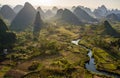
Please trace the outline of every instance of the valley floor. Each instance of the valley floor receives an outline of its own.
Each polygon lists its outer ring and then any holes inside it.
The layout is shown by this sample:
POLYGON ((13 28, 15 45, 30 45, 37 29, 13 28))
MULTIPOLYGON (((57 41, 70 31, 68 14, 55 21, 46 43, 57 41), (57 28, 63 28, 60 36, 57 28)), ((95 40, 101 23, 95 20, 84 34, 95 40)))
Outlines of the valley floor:
POLYGON ((102 40, 111 41, 116 39, 118 38, 115 38, 107 36, 103 37, 103 38, 96 34, 96 30, 88 25, 86 25, 83 29, 83 26, 74 26, 70 25, 62 26, 53 26, 52 24, 50 25, 45 27, 41 29, 40 35, 37 41, 33 41, 33 37, 31 32, 29 30, 25 32, 20 33, 16 33, 18 38, 17 42, 12 52, 6 56, 6 60, 0 62, 0 78, 26 78, 113 78, 107 76, 95 73, 91 73, 93 72, 87 70, 85 67, 86 62, 89 61, 89 57, 87 56, 88 52, 88 50, 82 47, 84 46, 89 48, 92 49, 93 53, 93 57, 95 58, 96 68, 99 70, 103 70, 109 72, 115 73, 120 75, 120 58, 118 58, 120 55, 120 53, 115 53, 115 51, 113 56, 111 51, 110 53, 109 50, 107 50, 99 46, 95 45, 95 38, 98 43, 102 43, 99 41, 99 37, 102 40), (71 43, 72 40, 76 40, 81 38, 82 39, 79 43, 79 46, 76 45, 71 43))

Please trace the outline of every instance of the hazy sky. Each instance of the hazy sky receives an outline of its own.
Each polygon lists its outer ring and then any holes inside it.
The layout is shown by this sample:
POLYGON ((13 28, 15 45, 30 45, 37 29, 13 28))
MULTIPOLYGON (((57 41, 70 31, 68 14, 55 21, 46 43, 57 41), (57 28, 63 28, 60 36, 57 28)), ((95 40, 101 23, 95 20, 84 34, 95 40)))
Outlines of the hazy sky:
POLYGON ((96 7, 100 6, 104 4, 106 7, 112 9, 110 8, 115 8, 113 9, 117 8, 120 9, 120 0, 0 0, 0 4, 2 5, 6 4, 13 5, 22 4, 22 6, 25 2, 29 2, 33 5, 36 6, 38 5, 43 6, 65 6, 63 7, 67 6, 71 7, 69 6, 75 6, 80 5, 85 6, 91 8, 98 8, 96 7))

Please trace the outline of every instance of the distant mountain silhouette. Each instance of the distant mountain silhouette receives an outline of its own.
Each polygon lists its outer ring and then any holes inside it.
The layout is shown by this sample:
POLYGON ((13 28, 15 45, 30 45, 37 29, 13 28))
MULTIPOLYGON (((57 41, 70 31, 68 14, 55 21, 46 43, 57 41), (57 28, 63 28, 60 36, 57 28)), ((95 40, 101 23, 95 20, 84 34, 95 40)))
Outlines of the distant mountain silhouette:
POLYGON ((71 11, 73 12, 76 8, 76 6, 72 6, 71 11))
POLYGON ((40 14, 39 10, 36 15, 35 21, 34 24, 34 28, 33 33, 34 37, 37 37, 38 39, 40 31, 43 25, 43 22, 40 15, 40 14))
POLYGON ((120 14, 117 14, 119 21, 120 19, 120 14))
POLYGON ((97 20, 91 16, 85 11, 79 7, 77 7, 74 11, 74 13, 79 19, 80 20, 84 22, 96 22, 97 20))
POLYGON ((105 17, 109 20, 114 21, 120 21, 119 16, 113 13, 108 15, 105 17))
POLYGON ((10 28, 11 30, 18 31, 24 31, 27 27, 28 29, 29 25, 33 24, 34 18, 35 20, 36 11, 32 5, 30 3, 26 2, 24 6, 21 11, 20 11, 12 22, 10 28))
POLYGON ((62 16, 64 10, 63 9, 59 9, 56 14, 55 17, 55 19, 60 19, 62 16))
POLYGON ((79 7, 85 11, 91 16, 94 18, 96 18, 96 17, 93 12, 92 12, 90 8, 82 6, 77 6, 79 7))
POLYGON ((45 14, 45 18, 48 19, 54 16, 55 15, 50 9, 46 11, 45 14))
POLYGON ((0 11, 0 15, 5 19, 10 20, 8 21, 12 21, 16 15, 16 13, 12 10, 13 9, 8 6, 9 5, 4 5, 1 9, 0 11))
POLYGON ((52 11, 55 15, 57 13, 58 9, 55 5, 52 9, 52 11))
MULTIPOLYGON (((61 19, 62 22, 65 23, 76 25, 79 25, 83 23, 77 18, 78 17, 74 15, 70 10, 66 9, 63 11, 63 13, 61 19)), ((62 11, 61 10, 61 12, 62 12, 62 11)))
POLYGON ((21 5, 16 5, 13 9, 15 13, 17 13, 24 7, 21 5))
POLYGON ((110 35, 116 37, 120 37, 120 34, 113 28, 112 27, 108 21, 104 21, 103 26, 103 34, 110 35))
POLYGON ((45 14, 43 10, 42 10, 40 6, 39 8, 38 6, 37 11, 39 11, 42 19, 46 18, 45 17, 45 14))
POLYGON ((94 13, 97 18, 101 18, 106 16, 108 13, 108 12, 107 8, 103 5, 102 6, 97 8, 97 9, 94 10, 94 13))
POLYGON ((111 9, 113 10, 109 10, 109 14, 113 13, 116 14, 120 14, 120 10, 116 9, 111 9))

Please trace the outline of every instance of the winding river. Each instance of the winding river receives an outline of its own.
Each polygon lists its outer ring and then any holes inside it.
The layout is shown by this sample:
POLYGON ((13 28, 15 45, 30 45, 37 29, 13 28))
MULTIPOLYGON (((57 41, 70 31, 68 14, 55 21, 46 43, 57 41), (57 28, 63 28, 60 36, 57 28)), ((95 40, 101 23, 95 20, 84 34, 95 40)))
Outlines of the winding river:
MULTIPOLYGON (((87 54, 90 59, 85 65, 85 68, 89 71, 94 73, 101 74, 103 75, 112 77, 116 78, 120 78, 120 75, 115 74, 113 73, 101 71, 97 70, 95 64, 94 59, 95 61, 94 57, 91 56, 93 56, 92 51, 92 50, 85 47, 84 48, 88 49, 89 53, 88 51, 88 54, 87 54)), ((80 45, 78 44, 81 39, 77 39, 79 40, 74 40, 70 43, 72 43, 76 45, 80 45)))

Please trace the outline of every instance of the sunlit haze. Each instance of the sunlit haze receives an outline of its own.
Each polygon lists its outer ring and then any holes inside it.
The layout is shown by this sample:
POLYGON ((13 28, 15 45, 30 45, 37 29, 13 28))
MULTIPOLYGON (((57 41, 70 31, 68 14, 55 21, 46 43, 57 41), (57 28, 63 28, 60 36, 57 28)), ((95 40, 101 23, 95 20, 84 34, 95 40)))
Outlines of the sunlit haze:
POLYGON ((32 5, 37 6, 55 6, 68 7, 80 5, 88 7, 94 9, 92 8, 97 8, 98 6, 105 5, 107 8, 112 9, 110 8, 116 9, 120 9, 120 3, 119 5, 120 1, 120 0, 0 0, 1 5, 2 5, 6 4, 16 6, 14 5, 21 4, 22 5, 26 2, 30 2, 32 5))

